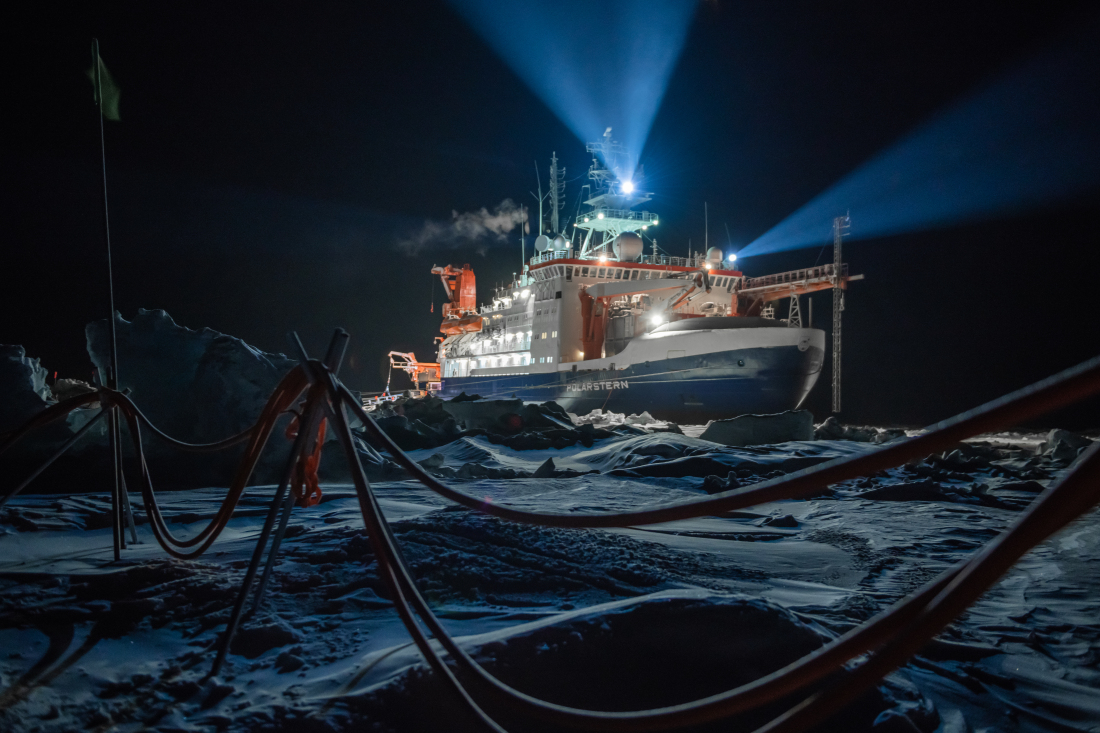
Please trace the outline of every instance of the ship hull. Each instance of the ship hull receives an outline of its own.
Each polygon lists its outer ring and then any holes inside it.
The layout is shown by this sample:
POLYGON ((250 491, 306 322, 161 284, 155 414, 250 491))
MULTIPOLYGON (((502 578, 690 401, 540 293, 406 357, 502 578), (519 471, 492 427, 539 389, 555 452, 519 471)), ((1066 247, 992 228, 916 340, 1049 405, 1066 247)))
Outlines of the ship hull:
POLYGON ((657 419, 694 423, 746 414, 772 413, 798 408, 814 385, 821 371, 825 351, 816 344, 805 348, 792 345, 736 349, 635 363, 620 369, 583 369, 545 373, 476 375, 443 379, 439 395, 449 399, 463 393, 490 398, 518 398, 531 402, 555 401, 570 412, 583 415, 597 408, 619 413, 636 414, 646 410, 657 419))

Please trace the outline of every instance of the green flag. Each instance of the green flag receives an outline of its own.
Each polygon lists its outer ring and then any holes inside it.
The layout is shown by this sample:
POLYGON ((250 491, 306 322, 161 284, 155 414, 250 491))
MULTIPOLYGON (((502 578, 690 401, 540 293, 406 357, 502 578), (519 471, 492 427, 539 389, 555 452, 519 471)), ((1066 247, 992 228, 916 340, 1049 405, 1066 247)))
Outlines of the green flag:
MULTIPOLYGON (((101 57, 95 56, 99 66, 99 86, 95 91, 95 101, 99 103, 103 116, 108 120, 120 121, 119 108, 120 91, 107 69, 101 57), (98 94, 102 94, 102 102, 100 102, 98 94)), ((96 82, 96 76, 94 66, 86 71, 94 86, 96 82)))

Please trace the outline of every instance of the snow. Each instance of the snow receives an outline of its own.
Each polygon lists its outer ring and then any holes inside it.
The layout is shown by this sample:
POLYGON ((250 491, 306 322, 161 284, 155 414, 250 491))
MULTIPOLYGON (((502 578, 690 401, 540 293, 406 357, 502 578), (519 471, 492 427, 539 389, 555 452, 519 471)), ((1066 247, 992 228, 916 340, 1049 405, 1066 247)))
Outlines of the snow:
MULTIPOLYGON (((997 535, 1073 461, 1087 437, 1017 433, 981 437, 950 454, 835 486, 808 500, 777 502, 719 516, 609 531, 552 529, 509 523, 452 506, 413 481, 376 482, 381 504, 423 592, 460 643, 506 682, 547 699, 607 709, 629 709, 687 700, 731 687, 775 668, 867 619, 997 535)), ((475 730, 423 664, 385 595, 351 486, 329 483, 321 505, 295 510, 266 602, 242 627, 242 637, 219 679, 206 679, 216 635, 222 629, 274 487, 250 487, 225 533, 207 554, 195 561, 171 561, 152 540, 139 496, 133 496, 141 541, 112 562, 107 499, 102 493, 20 496, 0 517, 0 729, 54 731, 93 728, 179 730, 475 730)), ((1098 730, 1100 676, 1100 523, 1096 511, 1034 550, 931 646, 845 716, 845 730, 1098 730)), ((613 436, 561 449, 517 450, 476 435, 411 454, 441 470, 471 464, 532 474, 551 457, 556 477, 448 479, 486 500, 546 511, 603 512, 658 505, 702 493, 708 480, 748 482, 874 448, 871 443, 842 439, 735 448, 700 440, 687 432, 613 436)), ((213 515, 224 488, 161 493, 163 513, 178 536, 197 531, 213 515)), ((504 716, 512 730, 539 730, 504 716)))

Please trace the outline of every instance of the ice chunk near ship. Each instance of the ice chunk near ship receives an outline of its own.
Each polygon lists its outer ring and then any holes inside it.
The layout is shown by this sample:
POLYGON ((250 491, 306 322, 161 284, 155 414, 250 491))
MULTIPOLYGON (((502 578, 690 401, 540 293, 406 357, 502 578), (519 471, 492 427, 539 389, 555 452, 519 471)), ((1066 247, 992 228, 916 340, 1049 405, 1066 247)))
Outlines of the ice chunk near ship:
POLYGON ((814 439, 813 415, 807 410, 797 410, 767 415, 744 415, 728 419, 711 421, 700 436, 701 439, 729 446, 743 446, 773 444, 794 441, 806 441, 814 439))
MULTIPOLYGON (((194 443, 215 442, 245 430, 255 423, 282 378, 298 363, 282 354, 265 352, 236 337, 207 328, 195 330, 178 325, 165 311, 140 309, 131 322, 116 314, 119 389, 129 388, 135 404, 160 430, 177 439, 194 443)), ((236 466, 241 448, 205 455, 186 454, 154 438, 147 438, 143 445, 154 467, 154 479, 175 481, 183 476, 187 486, 224 484, 236 466)), ((291 417, 283 415, 274 430, 254 475, 255 482, 276 481, 292 444, 282 438, 291 417)), ((105 318, 86 326, 87 348, 94 366, 101 371, 107 366, 108 324, 105 318)), ((323 451, 320 473, 322 480, 347 480, 346 462, 339 451, 323 451)), ((392 465, 364 444, 360 450, 367 472, 376 476, 392 472, 392 465)), ((335 441, 335 432, 329 430, 326 442, 335 441)))
POLYGON ((43 410, 52 402, 53 396, 47 383, 48 371, 40 365, 40 359, 28 357, 23 346, 0 344, 0 435, 18 427, 24 422, 43 410))

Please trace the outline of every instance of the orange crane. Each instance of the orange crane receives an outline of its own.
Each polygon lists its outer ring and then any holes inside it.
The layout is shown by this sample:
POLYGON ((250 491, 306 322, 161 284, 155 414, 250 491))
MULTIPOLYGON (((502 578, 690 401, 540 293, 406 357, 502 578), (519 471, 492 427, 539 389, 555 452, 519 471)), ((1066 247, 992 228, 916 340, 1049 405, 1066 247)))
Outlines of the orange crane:
POLYGON ((444 267, 436 266, 431 269, 432 274, 439 275, 449 302, 443 305, 444 320, 439 330, 447 336, 482 331, 482 318, 477 314, 476 297, 476 281, 474 273, 469 264, 465 264, 461 269, 448 265, 444 267))
POLYGON ((406 372, 413 381, 417 389, 424 390, 438 389, 441 376, 440 364, 436 363, 419 362, 413 352, 402 352, 392 351, 388 354, 391 370, 387 380, 386 390, 383 394, 388 395, 390 391, 390 380, 393 370, 398 369, 406 372))

